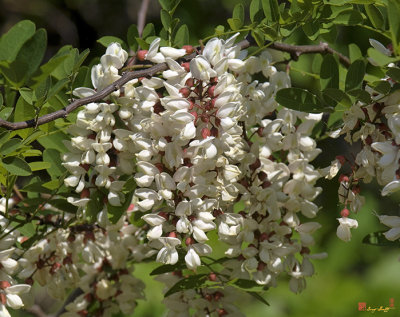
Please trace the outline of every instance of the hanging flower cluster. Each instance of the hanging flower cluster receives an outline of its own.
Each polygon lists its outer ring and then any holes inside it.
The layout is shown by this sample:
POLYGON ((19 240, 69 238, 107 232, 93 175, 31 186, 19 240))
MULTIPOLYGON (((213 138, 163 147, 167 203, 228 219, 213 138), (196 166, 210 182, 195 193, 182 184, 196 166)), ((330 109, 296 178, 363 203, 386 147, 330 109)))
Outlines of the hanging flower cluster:
MULTIPOLYGON (((331 136, 336 137, 340 135, 345 135, 345 140, 350 144, 358 144, 362 147, 355 155, 354 159, 347 158, 340 156, 332 162, 332 166, 338 166, 349 165, 351 172, 346 174, 342 174, 339 178, 340 185, 339 190, 339 202, 343 204, 344 208, 341 212, 337 234, 339 238, 345 241, 350 241, 351 237, 350 229, 359 227, 357 220, 348 218, 350 212, 357 213, 365 203, 365 198, 360 195, 360 182, 369 183, 375 178, 382 187, 381 196, 387 196, 400 189, 400 156, 399 152, 400 140, 398 125, 400 113, 400 95, 399 90, 387 96, 385 96, 367 85, 366 90, 370 95, 371 103, 359 101, 352 105, 350 109, 344 112, 343 119, 343 126, 338 130, 332 132, 331 136)), ((376 40, 370 39, 370 44, 381 53, 387 56, 391 56, 393 52, 376 40)), ((395 216, 379 216, 380 222, 392 228, 396 227, 395 216)), ((390 240, 395 240, 399 238, 392 229, 385 236, 390 240)), ((390 77, 382 78, 393 87, 395 83, 390 77)), ((374 59, 369 59, 371 64, 375 64, 374 59)))
MULTIPOLYGON (((74 187, 80 198, 69 198, 70 202, 79 206, 81 217, 87 216, 87 204, 91 195, 100 189, 103 193, 109 206, 120 206, 125 203, 122 191, 128 176, 132 175, 137 186, 133 197, 134 213, 140 213, 147 229, 145 244, 157 253, 156 261, 166 264, 176 264, 182 256, 188 269, 195 270, 202 264, 201 257, 212 253, 207 232, 217 230, 220 240, 228 245, 225 271, 230 277, 250 279, 261 285, 276 285, 277 277, 285 271, 291 278, 290 287, 295 293, 305 288, 305 277, 313 275, 312 258, 323 258, 325 254, 310 254, 310 247, 315 243, 312 234, 321 226, 316 222, 301 222, 301 217, 314 218, 319 208, 312 202, 322 190, 314 184, 324 175, 309 163, 320 153, 311 135, 312 128, 321 120, 322 114, 307 114, 280 107, 273 99, 278 89, 290 87, 290 79, 286 73, 277 71, 273 64, 273 57, 266 50, 258 57, 252 56, 244 60, 245 55, 235 43, 235 36, 227 40, 213 39, 190 62, 178 59, 191 52, 194 48, 177 49, 165 47, 159 48, 160 39, 154 40, 148 51, 138 51, 138 58, 156 63, 167 63, 168 69, 159 76, 132 80, 102 103, 91 103, 78 113, 76 124, 70 127, 70 133, 75 136, 66 144, 70 151, 63 156, 64 164, 71 174, 65 181, 66 185, 74 187), (252 78, 260 73, 265 79, 261 82, 252 78), (234 212, 234 206, 240 206, 240 212, 234 212), (295 255, 300 253, 302 261, 295 255)), ((92 71, 93 86, 98 89, 117 79, 116 69, 121 68, 128 55, 114 42, 92 71)), ((81 97, 93 94, 94 90, 87 88, 77 88, 74 95, 81 97)))

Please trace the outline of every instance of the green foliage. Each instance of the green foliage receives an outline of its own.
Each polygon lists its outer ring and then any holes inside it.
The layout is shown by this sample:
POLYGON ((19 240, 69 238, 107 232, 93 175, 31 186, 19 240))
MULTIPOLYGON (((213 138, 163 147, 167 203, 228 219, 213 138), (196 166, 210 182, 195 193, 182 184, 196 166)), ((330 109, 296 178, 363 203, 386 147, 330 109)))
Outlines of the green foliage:
POLYGON ((323 111, 323 107, 320 100, 316 96, 310 92, 304 89, 298 88, 285 88, 278 91, 275 98, 278 103, 287 108, 300 111, 309 112, 313 112, 317 113, 323 111))

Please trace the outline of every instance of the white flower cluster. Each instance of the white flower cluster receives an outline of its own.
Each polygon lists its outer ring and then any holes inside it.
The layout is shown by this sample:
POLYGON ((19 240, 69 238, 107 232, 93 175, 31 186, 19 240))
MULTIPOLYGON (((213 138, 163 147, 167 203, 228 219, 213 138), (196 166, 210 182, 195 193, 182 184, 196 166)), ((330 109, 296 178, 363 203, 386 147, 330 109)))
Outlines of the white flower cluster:
MULTIPOLYGON (((290 79, 286 73, 277 71, 269 52, 247 58, 234 43, 236 35, 225 41, 214 37, 190 62, 181 58, 192 49, 159 48, 160 39, 154 40, 148 51, 140 52, 140 57, 155 63, 166 63, 169 67, 161 75, 131 80, 103 102, 89 104, 78 113, 77 123, 69 128, 74 137, 66 144, 70 152, 63 155, 64 165, 72 175, 65 179, 65 185, 74 187, 80 198, 68 198, 69 202, 78 206, 82 220, 88 215, 88 198, 100 190, 106 203, 102 213, 107 213, 107 208, 126 205, 126 196, 122 190, 132 175, 137 187, 133 195, 134 214, 142 215, 147 242, 141 246, 151 248, 157 253, 156 261, 166 264, 177 264, 182 254, 188 269, 195 271, 202 263, 201 257, 213 253, 206 233, 217 229, 220 240, 228 244, 225 273, 232 278, 251 279, 261 285, 275 285, 280 274, 285 272, 291 277, 290 289, 299 293, 305 286, 305 277, 312 275, 314 270, 309 259, 322 258, 327 254, 310 254, 310 247, 315 243, 312 234, 321 226, 316 222, 300 222, 301 217, 314 218, 319 209, 313 202, 322 189, 315 186, 318 179, 327 174, 314 168, 310 163, 320 152, 311 134, 314 127, 322 118, 322 114, 308 114, 279 107, 273 98, 279 89, 290 87, 290 79), (263 82, 253 80, 253 76, 265 77, 263 82), (233 212, 238 205, 242 212, 233 212)), ((118 44, 113 42, 101 59, 101 63, 93 68, 92 77, 93 86, 98 89, 117 76, 115 69, 121 68, 127 56, 118 44)), ((209 293, 205 289, 201 296, 193 290, 174 297, 184 296, 189 306, 199 301, 205 303, 209 293)), ((81 97, 93 94, 94 90, 87 88, 77 88, 74 95, 81 97)), ((218 305, 208 310, 222 309, 218 305)))
MULTIPOLYGON (((7 307, 11 307, 13 309, 19 309, 23 307, 24 303, 19 295, 26 293, 30 291, 31 285, 18 283, 14 276, 21 270, 20 264, 14 259, 20 252, 13 247, 19 238, 19 234, 17 230, 12 230, 8 220, 4 217, 0 215, 0 230, 1 234, 0 239, 0 316, 11 317, 10 313, 8 312, 7 307)), ((15 203, 13 199, 7 199, 4 197, 0 197, 0 212, 3 214, 6 210, 6 206, 11 209, 15 203)))
MULTIPOLYGON (((345 206, 341 213, 342 218, 338 218, 339 224, 337 231, 337 236, 344 241, 348 242, 351 238, 351 234, 350 229, 359 227, 357 220, 349 218, 350 212, 356 213, 360 211, 365 202, 365 198, 360 195, 360 189, 359 182, 370 183, 375 177, 381 185, 382 183, 377 172, 379 157, 376 146, 380 142, 385 141, 388 135, 380 117, 383 105, 385 104, 377 102, 371 105, 367 105, 361 102, 358 102, 352 105, 350 109, 344 112, 343 119, 344 124, 340 129, 331 134, 335 137, 345 133, 345 139, 349 144, 357 143, 361 144, 361 149, 355 156, 354 160, 340 156, 331 164, 331 169, 335 169, 333 176, 339 171, 342 166, 348 164, 352 171, 350 175, 341 174, 339 178, 340 185, 338 190, 339 202, 345 206)), ((333 178, 328 175, 327 178, 333 178)))
POLYGON ((58 299, 65 299, 68 292, 78 288, 84 293, 66 307, 67 312, 61 316, 78 316, 87 314, 87 310, 90 306, 92 311, 107 317, 120 311, 126 314, 131 314, 136 306, 136 300, 144 297, 143 293, 144 285, 140 280, 132 276, 133 268, 129 263, 141 261, 144 257, 149 256, 154 252, 140 244, 140 231, 132 225, 127 224, 126 217, 122 217, 117 224, 110 224, 104 211, 101 211, 98 216, 98 225, 83 224, 69 227, 68 229, 59 229, 48 234, 45 239, 40 240, 25 252, 18 262, 22 268, 17 277, 22 279, 36 281, 42 286, 46 286, 50 295, 58 299))
MULTIPOLYGON (((400 189, 400 117, 400 92, 396 91, 386 97, 367 86, 366 90, 370 95, 372 103, 368 104, 359 101, 351 106, 349 110, 344 112, 343 121, 343 127, 332 134, 336 137, 345 133, 345 140, 350 143, 359 143, 361 148, 353 160, 343 158, 334 162, 340 167, 347 162, 351 166, 352 175, 340 175, 339 200, 346 207, 342 211, 342 218, 338 218, 340 224, 337 231, 339 238, 345 241, 349 241, 351 237, 350 228, 358 228, 357 220, 347 218, 350 212, 357 213, 364 204, 365 198, 359 195, 360 191, 359 182, 369 183, 374 179, 383 187, 381 195, 386 196, 400 189)), ((369 43, 383 54, 390 56, 392 52, 376 40, 371 39, 369 43)), ((391 227, 395 229, 396 225, 392 217, 386 216, 378 217, 382 223, 391 227)), ((393 229, 385 236, 390 240, 397 240, 393 229)), ((384 78, 392 87, 394 82, 389 78, 384 78)), ((371 58, 370 63, 375 64, 371 58)))

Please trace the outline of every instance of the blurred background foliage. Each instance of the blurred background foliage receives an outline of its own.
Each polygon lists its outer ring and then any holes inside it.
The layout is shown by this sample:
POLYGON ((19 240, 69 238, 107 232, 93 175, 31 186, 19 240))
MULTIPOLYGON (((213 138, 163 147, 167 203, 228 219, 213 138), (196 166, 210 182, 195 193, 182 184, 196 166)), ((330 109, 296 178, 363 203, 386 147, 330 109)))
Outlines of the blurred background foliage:
MULTIPOLYGON (((336 237, 337 221, 341 208, 337 201, 337 191, 339 182, 335 181, 323 181, 319 184, 325 190, 318 200, 322 209, 316 220, 323 225, 316 235, 317 244, 311 252, 328 252, 328 258, 324 260, 314 261, 316 274, 307 280, 307 288, 301 295, 289 292, 288 280, 281 280, 277 288, 268 292, 266 300, 272 305, 268 307, 244 295, 241 307, 246 316, 368 316, 372 312, 358 312, 358 302, 365 302, 372 308, 376 308, 389 306, 389 299, 393 298, 396 309, 390 311, 384 316, 400 316, 400 273, 399 250, 388 247, 377 247, 363 244, 362 240, 368 233, 383 229, 374 213, 398 214, 400 199, 400 194, 383 199, 379 194, 379 188, 375 183, 362 187, 362 194, 366 196, 366 204, 361 212, 355 216, 359 223, 359 229, 352 230, 353 236, 351 243, 344 243, 336 237)), ((95 41, 104 35, 113 35, 125 39, 128 27, 133 23, 137 24, 137 15, 142 0, 0 0, 0 32, 5 33, 12 25, 24 19, 30 19, 40 28, 45 28, 48 33, 48 48, 45 60, 51 57, 63 45, 69 44, 82 50, 90 48, 91 52, 88 60, 102 54, 105 48, 95 41)), ((229 17, 235 4, 240 2, 247 6, 250 0, 184 0, 175 13, 189 28, 192 44, 196 44, 199 39, 214 33, 214 27, 219 24, 224 24, 229 17)), ((162 285, 151 278, 149 274, 158 264, 139 264, 135 274, 146 281, 147 288, 145 301, 141 301, 133 316, 142 317, 162 316, 164 311, 162 303, 162 285)), ((336 30, 336 49, 348 55, 348 43, 355 42, 364 54, 369 46, 368 39, 372 37, 386 44, 386 39, 378 33, 374 33, 359 26, 354 26, 336 30)), ((295 85, 312 90, 320 84, 318 78, 310 74, 310 70, 322 61, 321 56, 305 55, 291 65, 291 75, 295 85)), ((345 147, 341 140, 326 140, 319 145, 324 150, 315 163, 319 166, 326 166, 335 155, 352 155, 351 149, 345 147)), ((158 32, 161 28, 159 17, 160 6, 157 0, 150 0, 146 23, 152 22, 158 32)), ((49 311, 55 310, 59 304, 52 302, 43 290, 36 289, 37 298, 42 307, 49 311)), ((307 38, 299 32, 295 32, 288 41, 300 44, 309 44, 307 38)), ((29 316, 27 312, 14 312, 12 316, 29 316)))

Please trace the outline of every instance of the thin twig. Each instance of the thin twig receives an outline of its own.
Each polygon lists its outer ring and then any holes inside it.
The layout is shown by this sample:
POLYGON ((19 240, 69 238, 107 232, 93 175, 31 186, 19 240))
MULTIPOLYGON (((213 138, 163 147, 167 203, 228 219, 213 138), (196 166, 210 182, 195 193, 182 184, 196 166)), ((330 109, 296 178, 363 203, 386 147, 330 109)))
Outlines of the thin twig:
POLYGON ((24 200, 24 197, 19 190, 18 186, 15 184, 14 183, 13 189, 16 194, 20 200, 24 200))
POLYGON ((301 46, 295 45, 291 45, 284 43, 273 42, 270 47, 270 48, 281 51, 287 52, 291 54, 292 59, 297 60, 300 55, 305 54, 312 54, 316 53, 323 54, 327 54, 327 53, 338 56, 340 63, 347 68, 349 67, 351 63, 349 58, 338 52, 330 47, 328 43, 322 42, 317 45, 305 45, 301 46))
POLYGON ((141 36, 145 25, 146 21, 147 12, 150 0, 142 0, 142 2, 140 8, 138 12, 138 30, 139 36, 141 36))
MULTIPOLYGON (((269 47, 276 50, 290 53, 292 59, 296 60, 303 54, 313 54, 317 53, 322 54, 327 54, 327 53, 338 56, 340 63, 347 68, 349 67, 351 63, 350 59, 346 56, 335 50, 328 45, 328 43, 322 42, 316 45, 293 45, 284 43, 276 42, 267 42, 266 44, 270 43, 269 47)), ((255 45, 256 43, 253 37, 249 34, 246 38, 250 45, 255 45)))
MULTIPOLYGON (((44 115, 36 120, 35 119, 19 122, 11 122, 1 119, 0 120, 0 126, 8 130, 18 130, 37 126, 48 123, 60 118, 66 118, 69 113, 84 105, 102 100, 113 92, 119 89, 128 82, 133 79, 143 77, 150 77, 169 68, 166 63, 159 63, 147 69, 142 70, 130 71, 123 73, 121 77, 116 81, 102 90, 97 92, 91 96, 75 100, 73 102, 63 109, 44 115)), ((340 61, 344 66, 349 67, 350 61, 347 57, 329 47, 327 43, 321 43, 317 45, 307 45, 301 46, 274 42, 269 46, 273 49, 290 53, 294 59, 303 54, 319 53, 320 54, 333 54, 338 56, 340 61)), ((253 39, 249 38, 236 44, 243 49, 247 48, 254 45, 253 39)), ((189 61, 195 57, 197 53, 193 53, 182 58, 183 61, 189 61)))

